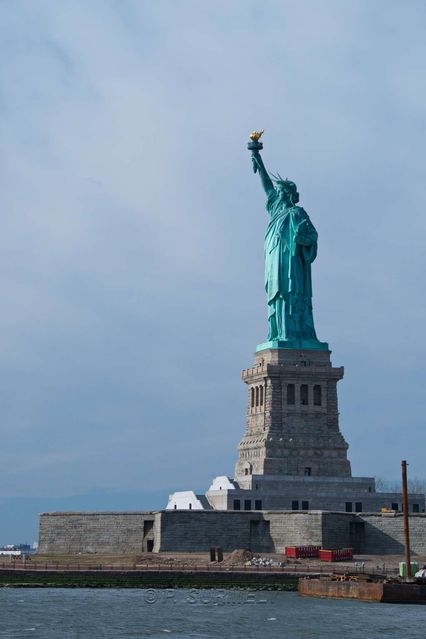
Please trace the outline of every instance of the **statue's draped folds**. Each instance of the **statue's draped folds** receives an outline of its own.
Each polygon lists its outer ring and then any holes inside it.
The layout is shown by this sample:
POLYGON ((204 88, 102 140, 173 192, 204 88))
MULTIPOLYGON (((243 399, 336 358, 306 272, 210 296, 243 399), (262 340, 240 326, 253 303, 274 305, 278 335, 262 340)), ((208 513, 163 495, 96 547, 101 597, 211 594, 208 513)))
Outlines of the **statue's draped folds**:
POLYGON ((271 218, 265 236, 264 252, 265 260, 265 288, 267 293, 269 328, 268 340, 301 341, 299 340, 317 341, 313 322, 312 303, 311 264, 317 255, 317 232, 303 208, 297 206, 285 207, 279 193, 274 189, 269 192, 266 207, 271 218))

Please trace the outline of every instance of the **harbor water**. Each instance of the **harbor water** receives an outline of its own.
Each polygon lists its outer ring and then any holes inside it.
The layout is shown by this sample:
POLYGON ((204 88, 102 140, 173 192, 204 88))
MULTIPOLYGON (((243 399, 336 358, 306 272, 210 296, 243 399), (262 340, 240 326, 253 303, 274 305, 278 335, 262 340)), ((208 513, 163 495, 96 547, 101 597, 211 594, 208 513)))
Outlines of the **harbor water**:
POLYGON ((0 638, 69 639, 173 638, 180 639, 359 639, 392 638, 419 639, 425 637, 426 607, 419 605, 395 605, 299 597, 296 593, 268 591, 226 590, 184 590, 21 588, 1 588, 0 593, 0 638))

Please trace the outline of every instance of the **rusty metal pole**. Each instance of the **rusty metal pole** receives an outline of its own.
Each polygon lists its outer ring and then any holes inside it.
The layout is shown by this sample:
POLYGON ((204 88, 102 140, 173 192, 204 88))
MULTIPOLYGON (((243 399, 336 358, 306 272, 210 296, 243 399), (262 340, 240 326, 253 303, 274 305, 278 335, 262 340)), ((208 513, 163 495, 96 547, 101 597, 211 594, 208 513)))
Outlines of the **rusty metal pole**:
POLYGON ((401 461, 402 471, 402 494, 403 506, 404 528, 405 553, 406 573, 406 579, 411 578, 411 555, 410 550, 409 527, 408 499, 407 476, 407 464, 406 460, 401 461))

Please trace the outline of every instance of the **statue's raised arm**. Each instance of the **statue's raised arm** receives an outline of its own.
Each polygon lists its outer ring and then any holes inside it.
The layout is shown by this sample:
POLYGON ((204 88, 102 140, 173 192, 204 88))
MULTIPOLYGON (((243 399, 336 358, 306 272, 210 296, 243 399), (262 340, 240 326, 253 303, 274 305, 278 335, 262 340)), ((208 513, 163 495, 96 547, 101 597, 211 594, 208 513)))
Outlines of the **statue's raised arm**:
POLYGON ((248 144, 248 149, 252 151, 252 160, 254 173, 258 172, 264 189, 267 196, 269 196, 275 189, 272 181, 265 167, 259 151, 264 147, 260 139, 264 131, 261 131, 253 131, 250 135, 250 141, 248 144))

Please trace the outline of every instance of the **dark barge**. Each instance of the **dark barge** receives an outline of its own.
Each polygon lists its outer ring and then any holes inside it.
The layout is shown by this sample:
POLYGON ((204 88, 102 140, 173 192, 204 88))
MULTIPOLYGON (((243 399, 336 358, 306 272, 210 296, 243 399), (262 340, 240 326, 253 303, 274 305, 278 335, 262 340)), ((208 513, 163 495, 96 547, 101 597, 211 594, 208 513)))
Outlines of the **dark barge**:
POLYGON ((363 601, 390 603, 411 603, 426 604, 426 583, 407 582, 396 579, 379 579, 367 576, 351 575, 329 577, 300 578, 298 584, 298 593, 303 596, 308 596, 349 599, 357 599, 363 601))

